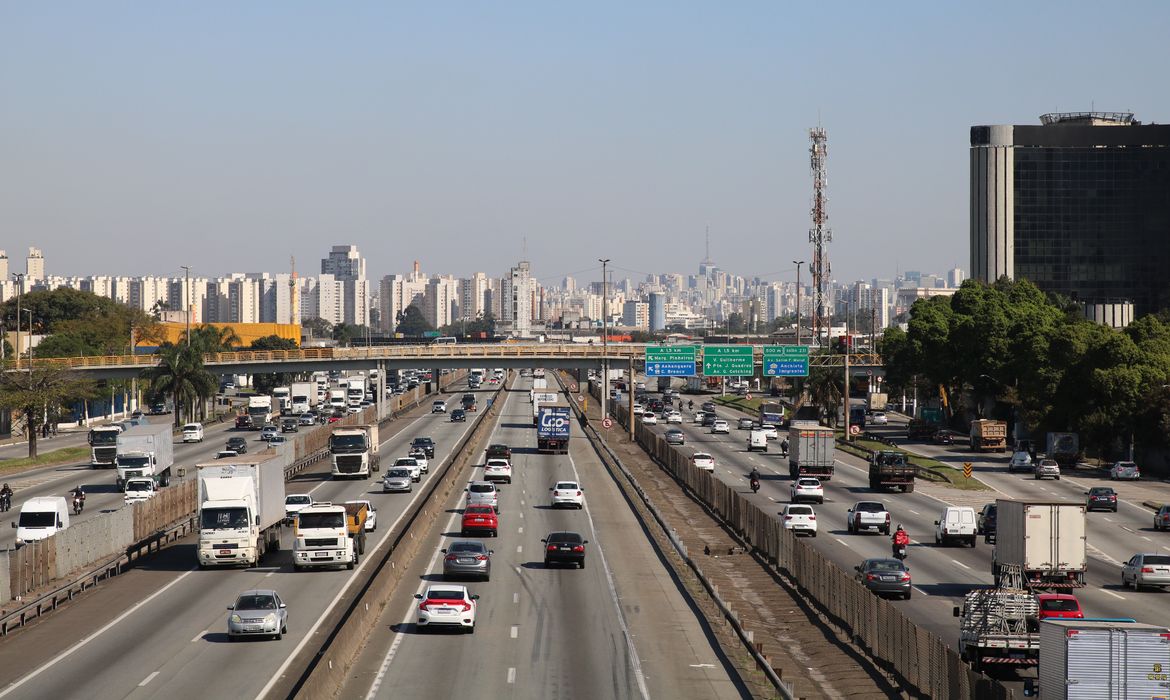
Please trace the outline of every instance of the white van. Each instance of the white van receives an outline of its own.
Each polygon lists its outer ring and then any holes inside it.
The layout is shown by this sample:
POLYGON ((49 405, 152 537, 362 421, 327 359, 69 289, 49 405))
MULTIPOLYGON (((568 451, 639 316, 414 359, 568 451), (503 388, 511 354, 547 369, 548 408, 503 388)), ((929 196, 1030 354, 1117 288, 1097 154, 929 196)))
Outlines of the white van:
POLYGON ((758 449, 763 452, 767 452, 767 443, 768 439, 765 431, 757 429, 752 429, 748 441, 748 451, 750 452, 758 449))
POLYGON ((946 545, 954 543, 963 543, 975 548, 977 531, 975 510, 968 506, 950 506, 945 508, 939 519, 935 521, 935 545, 946 545))
POLYGON ((36 497, 28 499, 22 507, 17 521, 12 523, 12 527, 17 529, 16 544, 20 546, 26 543, 45 539, 68 527, 70 523, 70 517, 66 499, 59 497, 36 497))

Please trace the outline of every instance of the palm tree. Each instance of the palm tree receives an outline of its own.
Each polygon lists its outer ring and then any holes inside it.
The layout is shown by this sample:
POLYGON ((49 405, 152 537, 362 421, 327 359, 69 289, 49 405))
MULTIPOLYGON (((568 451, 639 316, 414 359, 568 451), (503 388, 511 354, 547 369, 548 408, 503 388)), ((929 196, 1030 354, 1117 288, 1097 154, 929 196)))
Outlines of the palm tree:
MULTIPOLYGON (((215 353, 229 351, 235 347, 242 344, 242 340, 233 328, 229 326, 217 326, 209 324, 203 324, 191 331, 190 338, 190 345, 202 353, 215 353)), ((184 332, 181 342, 186 342, 186 332, 184 332)))
POLYGON ((193 408, 199 400, 213 395, 217 387, 214 376, 203 367, 201 355, 194 344, 190 347, 184 345, 165 345, 159 349, 160 363, 144 372, 144 377, 148 380, 153 391, 171 395, 175 409, 175 426, 181 426, 193 413, 193 408))
POLYGON ((830 421, 834 420, 842 401, 841 373, 835 369, 813 368, 804 384, 805 388, 814 404, 830 417, 830 421))

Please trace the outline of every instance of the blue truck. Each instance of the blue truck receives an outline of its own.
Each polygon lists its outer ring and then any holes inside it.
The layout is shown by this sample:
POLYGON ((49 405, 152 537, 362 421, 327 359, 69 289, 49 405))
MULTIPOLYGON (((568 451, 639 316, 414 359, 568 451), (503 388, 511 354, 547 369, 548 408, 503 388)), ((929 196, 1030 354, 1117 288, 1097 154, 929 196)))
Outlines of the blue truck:
POLYGON ((539 409, 537 424, 537 448, 539 453, 546 454, 567 454, 570 434, 571 416, 569 406, 563 405, 542 405, 539 409))

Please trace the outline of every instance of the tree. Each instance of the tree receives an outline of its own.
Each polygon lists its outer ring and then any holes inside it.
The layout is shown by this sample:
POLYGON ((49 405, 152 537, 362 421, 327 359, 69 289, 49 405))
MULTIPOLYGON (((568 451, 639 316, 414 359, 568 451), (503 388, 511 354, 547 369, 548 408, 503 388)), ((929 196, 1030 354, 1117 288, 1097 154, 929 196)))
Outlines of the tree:
MULTIPOLYGON (((132 336, 139 340, 157 340, 160 331, 157 323, 142 311, 90 293, 67 288, 60 288, 50 291, 35 291, 22 296, 22 317, 26 318, 24 310, 32 311, 32 331, 45 336, 35 350, 36 357, 52 357, 123 354, 129 350, 132 336)), ((16 299, 11 299, 0 306, 0 318, 5 319, 10 327, 15 327, 16 299)), ((27 328, 22 321, 22 331, 27 328)))
POLYGON ((94 383, 71 371, 54 368, 36 367, 29 372, 17 371, 0 373, 0 408, 19 412, 25 423, 25 429, 28 436, 28 456, 34 459, 37 455, 37 443, 38 429, 43 425, 45 414, 57 414, 63 406, 74 400, 93 397, 94 393, 94 383))
POLYGON ((149 383, 150 390, 156 394, 171 396, 174 404, 175 426, 180 426, 191 417, 198 402, 213 395, 218 387, 214 376, 203 366, 201 353, 193 346, 167 344, 159 348, 160 364, 145 371, 143 376, 149 383))
MULTIPOLYGON (((253 375, 253 386, 259 393, 271 393, 272 388, 289 384, 295 376, 293 373, 268 373, 253 375)), ((295 341, 275 335, 270 335, 255 340, 250 346, 250 350, 294 350, 299 346, 295 341)))
POLYGON ((269 335, 257 339, 252 342, 249 347, 250 350, 294 350, 299 347, 296 341, 276 335, 269 335))
POLYGON ((396 332, 411 337, 418 337, 429 331, 433 331, 434 327, 427 321, 420 310, 416 307, 412 305, 407 307, 398 314, 396 332))
POLYGON ((302 327, 309 332, 310 337, 327 338, 333 337, 333 324, 319 317, 313 317, 302 322, 302 327))
MULTIPOLYGON (((190 345, 201 353, 212 353, 227 352, 242 344, 242 341, 232 326, 222 325, 203 324, 191 330, 190 335, 190 345)), ((180 343, 185 344, 188 332, 184 331, 180 343)))

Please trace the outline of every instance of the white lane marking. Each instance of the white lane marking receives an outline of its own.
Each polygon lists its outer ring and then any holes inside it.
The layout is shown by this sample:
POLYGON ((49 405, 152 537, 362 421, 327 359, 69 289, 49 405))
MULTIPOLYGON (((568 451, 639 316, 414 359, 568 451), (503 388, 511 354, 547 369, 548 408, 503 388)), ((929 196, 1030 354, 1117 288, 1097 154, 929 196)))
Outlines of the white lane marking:
POLYGON ((917 515, 921 515, 919 512, 911 509, 908 509, 908 511, 912 514, 917 515))
POLYGON ((513 603, 518 605, 519 601, 519 594, 514 592, 513 597, 513 603))
POLYGON ((1103 519, 1108 522, 1113 522, 1113 520, 1107 516, 1102 516, 1103 519))
POLYGON ((4 697, 69 656, 143 607, 193 573, 197 569, 190 569, 182 574, 173 581, 138 603, 96 631, 59 654, 27 675, 7 687, 0 693, 0 697, 4 697))
POLYGON ((698 664, 689 664, 689 667, 694 668, 714 668, 714 664, 704 663, 698 664))
MULTIPOLYGON (((589 528, 594 536, 594 543, 606 577, 611 598, 619 624, 626 642, 631 666, 637 681, 639 691, 643 700, 649 700, 650 697, 643 673, 640 659, 622 609, 613 576, 602 549, 588 503, 584 507, 584 512, 589 524, 589 528)), ((577 483, 581 483, 580 477, 572 455, 568 454, 570 465, 577 483)))
POLYGON ((518 625, 512 625, 510 629, 510 638, 514 639, 518 638, 518 625))
POLYGON ((1131 528, 1124 525, 1122 525, 1122 529, 1134 534, 1137 534, 1136 531, 1131 528))
POLYGON ((516 549, 517 554, 522 553, 523 549, 522 545, 518 545, 516 549))
POLYGON ((191 641, 193 643, 199 641, 210 631, 205 629, 195 636, 191 641))
POLYGON ((852 548, 852 546, 847 542, 843 539, 839 538, 831 538, 835 541, 847 547, 852 548))
POLYGON ((957 560, 953 559, 952 558, 952 562, 965 569, 971 570, 970 569, 970 567, 957 560))
POLYGON ((516 675, 516 671, 515 667, 509 667, 507 674, 507 683, 514 684, 516 675))
POLYGON ((519 575, 522 573, 520 565, 513 568, 518 576, 519 575))
POLYGON ((272 577, 276 572, 274 571, 272 572, 268 572, 270 573, 266 574, 265 578, 270 577, 272 577))
POLYGON ((519 516, 522 520, 525 517, 523 513, 520 513, 519 516))
POLYGON ((149 675, 142 681, 137 685, 140 687, 144 687, 156 677, 159 675, 159 671, 155 671, 149 675))
POLYGON ((1147 541, 1151 541, 1152 542, 1151 538, 1150 538, 1146 536, 1142 536, 1142 540, 1143 539, 1147 541))
POLYGON ((518 532, 519 534, 523 534, 523 527, 518 527, 518 532))
POLYGON ((524 506, 525 504, 525 502, 522 498, 519 505, 524 506))
POLYGON ((1117 594, 1107 589, 1102 588, 1101 591, 1107 594, 1119 599, 1126 600, 1124 596, 1117 594))

